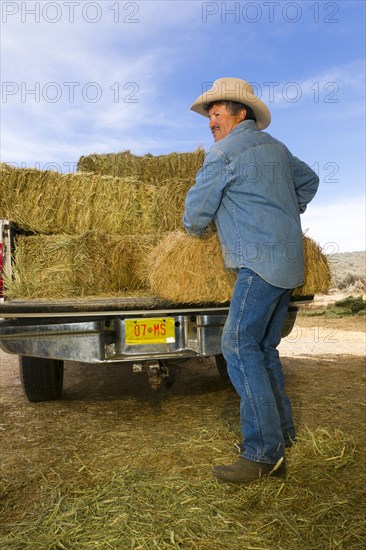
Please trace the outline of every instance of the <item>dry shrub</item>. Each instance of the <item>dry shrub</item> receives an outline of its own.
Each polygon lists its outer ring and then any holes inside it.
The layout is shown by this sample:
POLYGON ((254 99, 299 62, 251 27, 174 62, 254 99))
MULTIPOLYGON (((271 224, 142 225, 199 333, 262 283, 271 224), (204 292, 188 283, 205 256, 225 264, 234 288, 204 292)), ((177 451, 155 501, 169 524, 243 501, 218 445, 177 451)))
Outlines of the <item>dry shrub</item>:
POLYGON ((356 273, 347 273, 343 278, 336 281, 332 280, 333 283, 335 283, 335 286, 341 290, 353 291, 358 290, 361 292, 364 292, 366 288, 366 279, 365 275, 363 275, 356 273))

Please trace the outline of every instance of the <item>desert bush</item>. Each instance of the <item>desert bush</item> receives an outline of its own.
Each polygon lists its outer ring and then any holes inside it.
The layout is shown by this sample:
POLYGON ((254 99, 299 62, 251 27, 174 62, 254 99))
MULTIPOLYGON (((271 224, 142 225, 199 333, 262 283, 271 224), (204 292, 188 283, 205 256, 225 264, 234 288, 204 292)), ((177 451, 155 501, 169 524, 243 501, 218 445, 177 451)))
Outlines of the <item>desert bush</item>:
POLYGON ((366 301, 360 296, 349 296, 341 300, 334 302, 334 304, 330 304, 327 309, 326 314, 329 316, 330 315, 338 316, 363 315, 366 310, 366 301))
POLYGON ((354 252, 338 253, 328 257, 329 266, 331 271, 332 279, 331 286, 334 288, 356 294, 363 293, 366 291, 366 254, 363 250, 358 252, 354 252))
POLYGON ((342 290, 346 289, 352 286, 353 287, 357 288, 362 291, 366 288, 366 277, 361 275, 357 273, 348 273, 344 276, 335 281, 336 287, 342 290))

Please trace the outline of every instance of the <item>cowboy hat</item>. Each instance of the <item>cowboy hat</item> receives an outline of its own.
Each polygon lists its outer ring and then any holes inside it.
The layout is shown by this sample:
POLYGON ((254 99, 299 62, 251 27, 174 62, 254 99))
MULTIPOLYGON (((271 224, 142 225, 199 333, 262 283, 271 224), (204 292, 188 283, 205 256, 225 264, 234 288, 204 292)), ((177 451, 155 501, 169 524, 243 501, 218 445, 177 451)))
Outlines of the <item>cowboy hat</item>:
POLYGON ((270 111, 267 107, 259 98, 254 95, 253 87, 246 81, 236 78, 220 78, 213 83, 212 88, 200 95, 190 107, 192 111, 207 117, 209 116, 205 108, 206 104, 223 101, 233 101, 244 104, 251 108, 256 118, 257 128, 263 129, 270 125, 271 117, 270 111))

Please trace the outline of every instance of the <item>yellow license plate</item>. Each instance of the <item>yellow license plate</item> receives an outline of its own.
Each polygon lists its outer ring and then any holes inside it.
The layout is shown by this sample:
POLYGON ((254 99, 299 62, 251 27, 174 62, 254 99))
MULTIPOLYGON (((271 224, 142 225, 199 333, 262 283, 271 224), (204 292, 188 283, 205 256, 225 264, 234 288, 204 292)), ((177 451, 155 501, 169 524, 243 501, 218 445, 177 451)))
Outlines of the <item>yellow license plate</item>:
POLYGON ((175 322, 174 318, 150 318, 148 319, 129 319, 125 320, 125 341, 126 345, 135 345, 158 344, 175 343, 175 322))

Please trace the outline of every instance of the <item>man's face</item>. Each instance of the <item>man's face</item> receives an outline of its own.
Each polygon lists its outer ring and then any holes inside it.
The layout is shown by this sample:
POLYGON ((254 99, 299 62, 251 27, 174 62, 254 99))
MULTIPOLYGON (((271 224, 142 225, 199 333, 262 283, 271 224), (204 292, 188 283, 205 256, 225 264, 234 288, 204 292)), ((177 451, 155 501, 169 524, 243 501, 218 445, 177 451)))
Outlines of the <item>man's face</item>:
POLYGON ((238 124, 244 120, 246 112, 244 108, 242 112, 241 110, 238 115, 231 115, 227 109, 226 104, 214 104, 209 110, 208 112, 210 120, 209 127, 213 135, 215 143, 228 135, 238 124))

